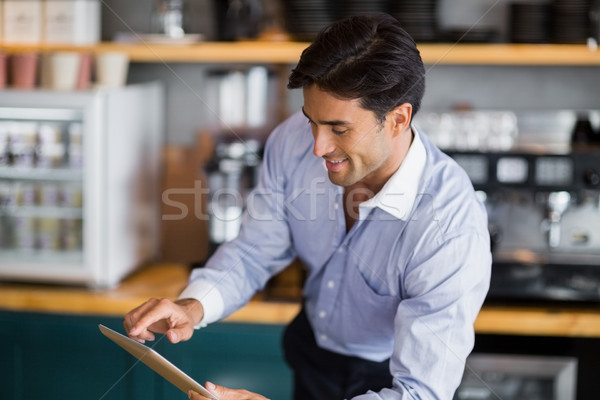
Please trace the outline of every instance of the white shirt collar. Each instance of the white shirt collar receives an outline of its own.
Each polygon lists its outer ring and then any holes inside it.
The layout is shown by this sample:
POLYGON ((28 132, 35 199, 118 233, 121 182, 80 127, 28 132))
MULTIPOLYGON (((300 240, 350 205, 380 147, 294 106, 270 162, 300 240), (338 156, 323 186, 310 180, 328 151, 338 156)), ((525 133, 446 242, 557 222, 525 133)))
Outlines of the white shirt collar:
POLYGON ((405 220, 411 211, 416 200, 420 181, 425 167, 426 159, 426 152, 418 131, 413 127, 414 138, 405 158, 396 172, 390 178, 379 192, 372 198, 360 204, 359 219, 364 219, 372 208, 377 207, 389 213, 398 219, 405 220))

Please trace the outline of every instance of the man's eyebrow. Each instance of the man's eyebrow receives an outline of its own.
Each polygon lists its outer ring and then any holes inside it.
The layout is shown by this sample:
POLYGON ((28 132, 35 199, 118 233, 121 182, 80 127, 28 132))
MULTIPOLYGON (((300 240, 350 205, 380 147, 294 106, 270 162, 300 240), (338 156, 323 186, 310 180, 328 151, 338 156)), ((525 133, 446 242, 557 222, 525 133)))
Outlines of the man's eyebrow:
MULTIPOLYGON (((351 123, 347 121, 335 120, 331 120, 333 121, 318 121, 319 124, 322 125, 338 126, 341 125, 350 125, 351 123)), ((301 109, 304 115, 309 121, 314 122, 308 115, 305 110, 303 106, 301 109)))
POLYGON ((312 122, 311 118, 308 115, 305 110, 303 106, 302 105, 301 110, 302 112, 307 119, 312 122))

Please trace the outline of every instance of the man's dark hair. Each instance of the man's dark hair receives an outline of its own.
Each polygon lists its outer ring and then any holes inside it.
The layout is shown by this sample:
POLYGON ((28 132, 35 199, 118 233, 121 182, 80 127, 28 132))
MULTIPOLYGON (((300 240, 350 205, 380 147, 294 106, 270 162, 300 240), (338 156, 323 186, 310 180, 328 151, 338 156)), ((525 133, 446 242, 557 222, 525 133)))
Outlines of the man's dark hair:
POLYGON ((343 99, 360 99, 360 103, 363 108, 374 112, 378 120, 382 122, 388 112, 400 104, 407 103, 412 104, 412 116, 418 111, 425 88, 425 71, 421 57, 414 41, 395 18, 386 14, 380 13, 347 18, 336 22, 324 28, 317 36, 313 43, 302 52, 298 65, 292 71, 288 83, 289 89, 302 88, 315 84, 321 89, 343 99))

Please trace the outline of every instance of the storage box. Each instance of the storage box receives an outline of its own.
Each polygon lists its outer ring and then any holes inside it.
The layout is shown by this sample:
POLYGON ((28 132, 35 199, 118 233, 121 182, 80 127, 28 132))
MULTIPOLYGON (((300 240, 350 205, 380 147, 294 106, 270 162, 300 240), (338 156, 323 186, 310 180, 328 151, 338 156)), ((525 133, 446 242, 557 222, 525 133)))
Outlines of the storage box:
POLYGON ((39 0, 4 0, 2 6, 2 11, 3 19, 2 23, 3 31, 3 39, 5 43, 39 43, 42 38, 43 1, 39 0))
POLYGON ((100 41, 100 1, 96 0, 46 0, 45 4, 44 19, 44 41, 48 43, 64 43, 82 45, 94 44, 100 41))

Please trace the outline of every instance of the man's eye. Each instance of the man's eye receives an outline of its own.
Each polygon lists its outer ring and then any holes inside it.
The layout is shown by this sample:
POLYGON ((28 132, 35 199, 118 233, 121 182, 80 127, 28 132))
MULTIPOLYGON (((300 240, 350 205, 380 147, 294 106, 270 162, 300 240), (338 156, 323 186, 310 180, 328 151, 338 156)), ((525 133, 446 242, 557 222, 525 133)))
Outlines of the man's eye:
POLYGON ((332 127, 332 133, 337 134, 335 135, 340 135, 344 134, 347 130, 341 130, 333 129, 332 127))

